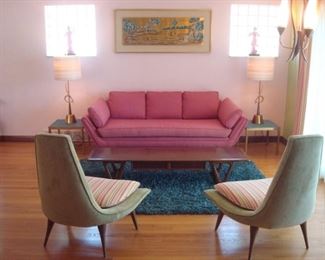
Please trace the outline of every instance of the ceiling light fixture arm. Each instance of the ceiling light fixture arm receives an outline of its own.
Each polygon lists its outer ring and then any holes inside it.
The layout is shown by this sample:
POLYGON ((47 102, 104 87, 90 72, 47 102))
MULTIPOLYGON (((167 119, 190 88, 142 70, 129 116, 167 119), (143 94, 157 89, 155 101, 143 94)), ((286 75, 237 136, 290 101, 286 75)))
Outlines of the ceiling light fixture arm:
POLYGON ((295 8, 296 10, 295 4, 298 4, 293 0, 291 0, 289 8, 290 8, 290 18, 293 34, 292 45, 288 46, 283 43, 282 35, 286 28, 282 26, 277 27, 278 32, 280 36, 279 38, 279 42, 282 47, 286 49, 290 49, 291 51, 288 60, 289 61, 293 60, 299 54, 302 56, 305 62, 308 62, 305 51, 308 47, 310 43, 313 31, 313 29, 309 28, 304 28, 305 23, 304 22, 307 6, 308 2, 304 0, 302 13, 302 16, 299 21, 299 25, 295 19, 295 8))

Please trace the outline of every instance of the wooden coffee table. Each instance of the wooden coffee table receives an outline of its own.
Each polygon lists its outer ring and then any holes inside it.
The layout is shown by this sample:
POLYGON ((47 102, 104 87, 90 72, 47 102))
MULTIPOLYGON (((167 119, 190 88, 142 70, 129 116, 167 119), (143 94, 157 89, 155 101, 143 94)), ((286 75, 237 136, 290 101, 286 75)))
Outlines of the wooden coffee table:
POLYGON ((127 161, 131 162, 134 168, 167 169, 189 169, 198 168, 198 164, 202 169, 206 162, 210 163, 213 169, 212 174, 215 183, 223 182, 226 181, 232 170, 233 164, 235 162, 248 160, 245 154, 240 148, 236 147, 201 148, 143 148, 139 147, 135 148, 103 148, 97 147, 92 150, 88 158, 91 161, 102 161, 104 165, 106 173, 108 177, 122 178, 124 165, 127 161), (228 164, 229 166, 223 179, 221 179, 219 172, 222 164, 228 164), (112 175, 109 165, 110 167, 114 171, 112 175))

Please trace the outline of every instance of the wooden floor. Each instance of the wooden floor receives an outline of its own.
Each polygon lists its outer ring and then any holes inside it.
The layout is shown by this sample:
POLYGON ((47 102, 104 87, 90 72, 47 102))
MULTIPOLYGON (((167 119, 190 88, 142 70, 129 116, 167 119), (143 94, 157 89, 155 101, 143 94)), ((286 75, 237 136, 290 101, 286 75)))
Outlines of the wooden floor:
MULTIPOLYGON (((54 226, 47 248, 43 249, 42 244, 46 226, 46 220, 41 211, 37 187, 35 166, 34 147, 32 143, 0 143, 0 259, 7 259, 11 260, 24 259, 102 259, 102 253, 99 235, 96 228, 70 228, 59 225, 54 226)), ((109 250, 109 259, 146 259, 150 260, 169 259, 181 260, 186 259, 247 259, 249 240, 248 227, 237 223, 225 217, 216 235, 214 231, 216 216, 210 215, 192 215, 152 216, 138 215, 140 230, 136 232, 133 227, 131 218, 127 217, 120 221, 109 226, 106 243, 109 250)), ((316 211, 308 225, 310 249, 305 251, 303 238, 299 227, 277 230, 260 230, 256 240, 253 255, 254 259, 310 259, 317 260, 325 259, 325 184, 321 182, 318 188, 318 197, 316 211)), ((267 146, 263 144, 249 144, 249 156, 267 176, 272 176, 277 166, 280 156, 275 155, 275 147, 271 144, 267 146)), ((87 156, 87 151, 79 151, 79 157, 87 156)))

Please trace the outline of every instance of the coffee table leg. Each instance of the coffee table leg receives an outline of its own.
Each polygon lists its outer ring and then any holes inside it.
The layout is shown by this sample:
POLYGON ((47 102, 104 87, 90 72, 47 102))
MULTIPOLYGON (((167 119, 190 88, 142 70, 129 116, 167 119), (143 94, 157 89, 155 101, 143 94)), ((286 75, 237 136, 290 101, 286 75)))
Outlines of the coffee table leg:
POLYGON ((227 181, 228 178, 232 170, 233 166, 233 162, 228 162, 229 167, 228 168, 223 180, 223 182, 227 181))
POLYGON ((116 179, 122 179, 124 174, 124 166, 126 162, 121 162, 118 168, 116 165, 116 164, 113 163, 113 168, 115 172, 115 174, 114 174, 116 179))
POLYGON ((108 167, 110 163, 111 162, 103 161, 103 165, 105 170, 106 176, 107 177, 111 179, 112 179, 112 176, 110 171, 108 167))
POLYGON ((220 174, 222 163, 211 162, 210 164, 212 165, 213 171, 213 177, 215 184, 222 182, 226 182, 228 179, 229 175, 230 175, 233 168, 233 162, 222 162, 228 164, 229 166, 227 170, 223 179, 221 179, 220 174))
POLYGON ((219 173, 221 166, 220 166, 221 164, 220 163, 210 162, 211 165, 213 169, 213 175, 214 183, 216 184, 222 182, 220 177, 220 173, 219 173))

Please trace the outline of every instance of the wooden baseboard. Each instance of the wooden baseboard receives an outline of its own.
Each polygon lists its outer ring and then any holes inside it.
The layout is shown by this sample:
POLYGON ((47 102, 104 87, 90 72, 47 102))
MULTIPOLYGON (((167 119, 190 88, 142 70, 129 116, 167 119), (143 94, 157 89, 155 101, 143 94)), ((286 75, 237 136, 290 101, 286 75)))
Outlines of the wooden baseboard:
POLYGON ((34 136, 0 136, 0 141, 3 142, 34 142, 34 136))
MULTIPOLYGON (((0 142, 34 142, 34 136, 0 136, 0 142)), ((250 136, 249 138, 249 142, 251 143, 255 143, 266 142, 266 136, 250 136)), ((285 145, 287 144, 287 139, 281 136, 280 138, 280 142, 285 145)), ((276 136, 270 136, 269 139, 270 142, 276 142, 276 136)), ((241 136, 239 141, 241 142, 245 142, 245 137, 243 136, 241 136)))

